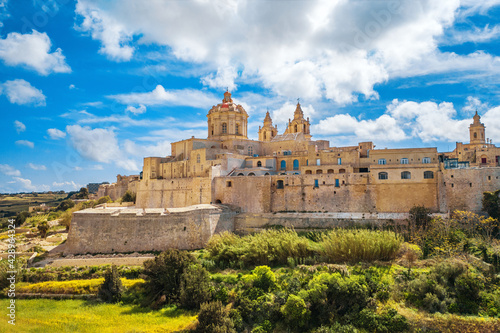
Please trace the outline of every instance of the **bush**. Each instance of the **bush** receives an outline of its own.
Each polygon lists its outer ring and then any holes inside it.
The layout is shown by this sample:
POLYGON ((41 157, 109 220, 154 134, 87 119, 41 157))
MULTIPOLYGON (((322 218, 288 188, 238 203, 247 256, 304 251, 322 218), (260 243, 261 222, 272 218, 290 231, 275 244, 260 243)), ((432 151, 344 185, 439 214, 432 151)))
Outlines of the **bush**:
POLYGON ((252 271, 252 275, 249 277, 252 282, 253 286, 262 290, 265 292, 268 292, 273 290, 277 287, 275 274, 272 271, 268 266, 258 266, 252 271))
POLYGON ((122 197, 121 200, 123 202, 136 202, 136 193, 133 192, 129 190, 128 189, 122 197))
POLYGON ((31 213, 30 213, 26 211, 21 211, 23 212, 19 212, 16 216, 15 222, 15 226, 18 227, 22 225, 26 220, 28 218, 31 216, 31 213))
POLYGON ((417 229, 421 229, 426 230, 428 225, 431 220, 430 211, 429 209, 424 207, 425 206, 414 206, 410 209, 409 214, 409 222, 411 227, 415 227, 417 229))
POLYGON ((356 319, 354 324, 358 327, 366 329, 369 332, 377 332, 384 333, 403 332, 409 330, 409 326, 408 322, 406 318, 398 314, 396 310, 392 309, 378 314, 368 309, 363 309, 359 314, 356 319))
POLYGON ((74 207, 75 205, 75 203, 70 199, 65 199, 67 200, 63 200, 56 208, 57 211, 65 211, 69 209, 74 207))
POLYGON ((50 227, 47 222, 48 221, 44 221, 40 223, 39 223, 37 227, 38 230, 40 234, 41 238, 45 239, 47 235, 47 233, 50 228, 50 227))
POLYGON ((105 196, 100 198, 99 198, 96 203, 98 205, 106 203, 110 203, 113 202, 111 198, 109 196, 105 196))
POLYGON ((220 301, 213 302, 207 303, 202 303, 198 317, 198 325, 195 332, 200 333, 236 333, 236 330, 234 329, 234 325, 229 315, 228 311, 220 301))
POLYGON ((151 301, 153 301, 164 296, 166 300, 175 301, 178 299, 179 295, 181 280, 182 275, 189 266, 194 263, 194 259, 189 253, 178 250, 172 249, 162 253, 153 259, 145 261, 143 274, 144 274, 151 301))
POLYGON ((116 303, 120 301, 122 297, 123 292, 123 288, 122 283, 120 279, 120 276, 115 265, 112 265, 111 269, 107 270, 104 276, 104 282, 100 287, 98 293, 98 297, 103 301, 107 303, 116 303))
POLYGON ((307 307, 305 301, 301 297, 294 295, 290 295, 287 300, 285 304, 281 308, 281 312, 285 320, 290 328, 296 328, 303 327, 308 324, 308 321, 310 316, 310 312, 307 307))
POLYGON ((188 266, 181 277, 179 298, 181 306, 190 309, 195 309, 199 308, 201 304, 210 301, 211 297, 210 288, 210 277, 208 271, 198 264, 188 266))
POLYGON ((320 243, 320 253, 327 262, 337 263, 352 262, 358 262, 360 261, 369 262, 377 260, 389 260, 394 259, 399 250, 402 242, 401 237, 390 231, 351 230, 338 229, 324 234, 320 243))

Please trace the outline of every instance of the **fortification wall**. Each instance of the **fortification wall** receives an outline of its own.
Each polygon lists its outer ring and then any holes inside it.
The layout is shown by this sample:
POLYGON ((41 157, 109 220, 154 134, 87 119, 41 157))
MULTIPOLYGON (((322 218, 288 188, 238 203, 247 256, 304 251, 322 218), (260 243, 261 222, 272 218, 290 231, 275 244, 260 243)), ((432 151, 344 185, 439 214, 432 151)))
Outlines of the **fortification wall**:
POLYGON ((179 207, 184 207, 201 204, 210 204, 212 200, 211 196, 211 179, 208 177, 195 177, 193 178, 163 179, 156 179, 142 180, 137 187, 137 197, 136 206, 139 208, 156 208, 179 207))
POLYGON ((201 205, 183 208, 157 209, 120 209, 114 208, 88 209, 74 213, 65 249, 66 254, 130 252, 135 251, 161 251, 169 248, 186 249, 192 250, 202 248, 213 234, 227 230, 232 231, 234 227, 234 217, 236 213, 223 206, 201 205))

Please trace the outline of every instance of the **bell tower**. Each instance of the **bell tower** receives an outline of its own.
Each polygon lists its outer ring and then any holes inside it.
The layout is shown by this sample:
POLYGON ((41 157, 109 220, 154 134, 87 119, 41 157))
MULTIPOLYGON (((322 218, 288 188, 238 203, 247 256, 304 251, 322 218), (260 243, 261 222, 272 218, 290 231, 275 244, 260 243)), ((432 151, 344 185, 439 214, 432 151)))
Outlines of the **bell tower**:
POLYGON ((309 140, 312 136, 310 134, 310 125, 309 118, 305 119, 304 118, 304 114, 301 108, 301 106, 299 102, 298 101, 294 114, 294 118, 293 120, 289 120, 289 122, 286 129, 284 134, 299 133, 303 133, 305 138, 309 140))
POLYGON ((263 125, 262 129, 259 125, 259 130, 258 135, 259 133, 259 141, 270 141, 276 136, 278 131, 277 129, 277 125, 276 124, 273 128, 272 121, 268 110, 264 119, 263 125))
POLYGON ((484 124, 480 122, 480 117, 477 112, 477 109, 476 112, 473 118, 473 123, 469 126, 470 138, 470 144, 485 144, 485 128, 484 124))

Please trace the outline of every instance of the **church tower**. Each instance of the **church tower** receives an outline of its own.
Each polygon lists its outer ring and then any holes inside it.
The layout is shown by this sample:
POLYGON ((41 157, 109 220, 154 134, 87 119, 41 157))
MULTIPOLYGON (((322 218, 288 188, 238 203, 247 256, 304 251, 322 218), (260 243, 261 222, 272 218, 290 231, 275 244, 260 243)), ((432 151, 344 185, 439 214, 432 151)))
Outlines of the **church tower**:
POLYGON ((289 124, 288 122, 287 128, 284 134, 299 133, 303 133, 305 138, 309 140, 312 136, 310 134, 310 124, 309 119, 308 117, 306 121, 304 118, 304 114, 302 110, 299 102, 298 101, 294 115, 294 119, 292 120, 289 119, 289 124))
POLYGON ((208 140, 214 140, 241 139, 247 139, 247 123, 248 115, 242 106, 234 104, 230 93, 226 90, 222 103, 218 104, 210 109, 207 115, 208 121, 208 140))
POLYGON ((259 130, 258 135, 259 133, 259 141, 270 141, 276 136, 278 132, 276 124, 273 128, 272 121, 268 110, 264 119, 263 127, 261 128, 259 125, 259 130))
POLYGON ((480 117, 477 112, 477 109, 476 112, 473 118, 473 123, 469 126, 470 138, 470 144, 485 144, 485 128, 484 124, 480 122, 480 117))

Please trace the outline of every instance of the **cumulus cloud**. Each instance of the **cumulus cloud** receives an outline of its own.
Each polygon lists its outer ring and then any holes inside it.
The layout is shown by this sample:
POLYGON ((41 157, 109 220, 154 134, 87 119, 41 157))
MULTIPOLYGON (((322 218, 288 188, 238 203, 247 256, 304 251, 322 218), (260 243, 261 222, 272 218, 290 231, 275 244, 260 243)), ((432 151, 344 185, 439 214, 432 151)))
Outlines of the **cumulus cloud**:
POLYGON ((42 91, 34 87, 28 82, 22 79, 16 79, 7 81, 0 85, 0 94, 5 95, 10 102, 14 104, 25 105, 41 106, 45 106, 45 96, 42 91))
POLYGON ((470 115, 475 113, 475 111, 481 112, 487 109, 488 105, 486 103, 482 103, 478 98, 472 96, 468 96, 466 100, 466 103, 462 109, 466 114, 470 115))
POLYGON ((66 131, 68 134, 72 145, 82 157, 93 161, 105 163, 112 163, 124 169, 132 171, 136 171, 140 169, 136 161, 127 158, 120 148, 115 132, 111 129, 98 128, 92 129, 87 126, 72 125, 66 127, 66 131))
POLYGON ((21 176, 21 172, 18 170, 7 164, 0 164, 0 172, 8 176, 21 176))
POLYGON ((55 188, 68 188, 76 190, 81 188, 82 187, 81 185, 76 183, 73 181, 65 181, 63 182, 53 182, 52 185, 55 188))
POLYGON ((22 189, 29 191, 47 191, 51 188, 47 185, 33 185, 31 180, 29 179, 18 177, 13 177, 16 183, 20 185, 22 189))
POLYGON ((26 140, 19 140, 15 142, 18 145, 25 146, 33 149, 34 147, 34 143, 30 141, 26 140))
POLYGON ((142 158, 146 156, 166 156, 170 155, 171 149, 170 142, 164 140, 152 145, 140 145, 130 140, 124 140, 124 149, 128 154, 136 156, 142 158))
POLYGON ((174 90, 165 90, 162 85, 158 85, 152 92, 122 94, 107 96, 123 104, 134 105, 141 105, 145 106, 166 105, 174 105, 187 106, 201 108, 205 108, 209 105, 217 102, 217 98, 210 94, 199 90, 190 89, 174 90))
POLYGON ((28 167, 32 168, 31 169, 40 171, 45 170, 47 169, 45 165, 39 165, 31 163, 28 163, 28 167))
POLYGON ((26 130, 26 126, 21 122, 17 120, 15 120, 14 123, 15 128, 17 133, 20 133, 25 131, 26 130))
MULTIPOLYGON (((292 7, 285 1, 266 2, 262 1, 156 1, 140 7, 135 0, 78 0, 76 11, 83 21, 78 26, 102 44, 101 51, 111 59, 130 60, 137 43, 164 45, 177 59, 202 65, 198 74, 203 84, 213 88, 228 87, 235 89, 238 81, 258 83, 278 94, 290 98, 317 98, 324 97, 342 104, 355 102, 361 94, 366 98, 379 98, 373 87, 392 78, 446 71, 451 72, 457 69, 491 72, 491 65, 498 62, 498 57, 483 53, 458 55, 439 51, 439 41, 455 21, 458 9, 465 16, 486 11, 497 4, 494 0, 483 2, 450 0, 394 1, 372 1, 322 0, 294 2, 292 7), (428 60, 432 66, 426 67, 428 60)), ((496 27, 482 32, 491 35, 496 34, 496 27)), ((494 65, 495 72, 500 72, 500 66, 494 65)))
POLYGON ((47 34, 34 30, 28 34, 22 34, 14 32, 8 34, 5 39, 0 39, 0 58, 7 66, 23 66, 27 68, 32 69, 42 75, 47 75, 53 72, 58 73, 67 73, 72 71, 66 63, 65 58, 60 48, 57 48, 54 52, 50 53, 52 45, 51 41, 47 34))
POLYGON ((141 104, 137 107, 131 106, 127 106, 126 111, 130 112, 137 115, 137 114, 141 114, 146 112, 146 108, 145 105, 141 104))
POLYGON ((66 133, 65 132, 55 128, 51 128, 47 130, 48 135, 49 135, 52 140, 58 140, 66 137, 66 133))

